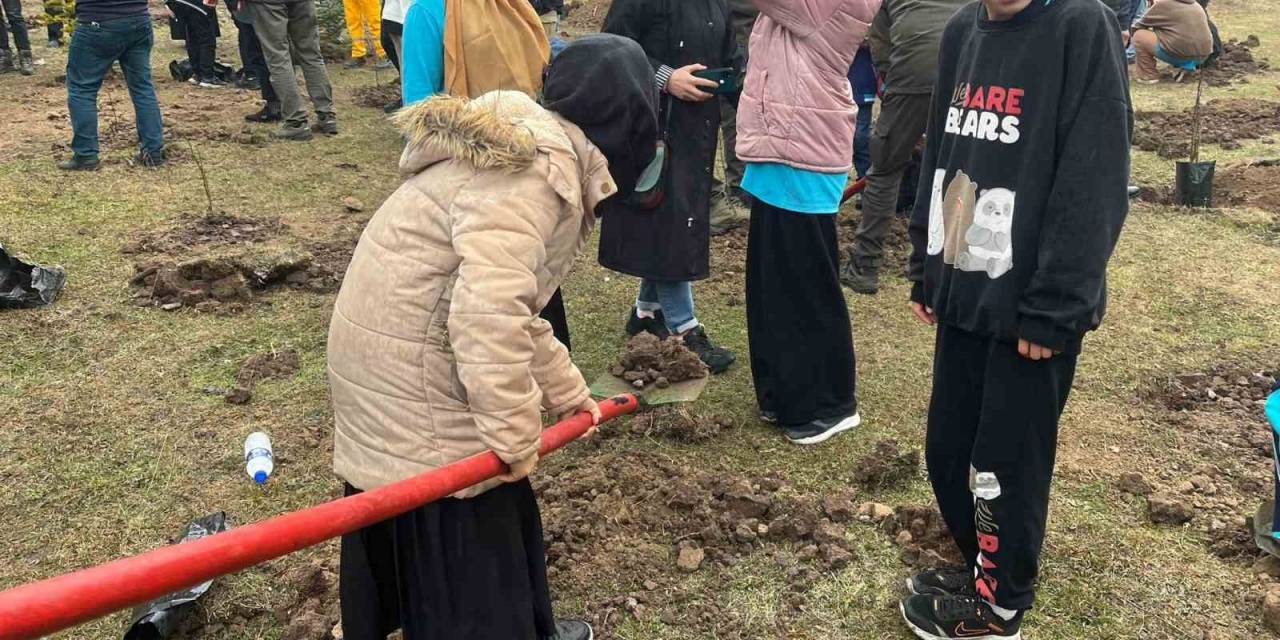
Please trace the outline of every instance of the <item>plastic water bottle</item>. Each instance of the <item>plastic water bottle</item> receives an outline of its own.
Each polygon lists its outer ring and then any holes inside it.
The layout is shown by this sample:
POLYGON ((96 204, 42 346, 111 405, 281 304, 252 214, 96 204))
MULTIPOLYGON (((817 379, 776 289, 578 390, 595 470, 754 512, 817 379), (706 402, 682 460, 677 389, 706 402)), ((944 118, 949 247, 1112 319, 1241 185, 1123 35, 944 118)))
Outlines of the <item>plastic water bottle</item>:
POLYGON ((270 440, 267 434, 262 432, 254 432, 247 437, 244 447, 245 468, 247 475, 259 485, 265 484, 267 480, 273 471, 273 454, 270 440))

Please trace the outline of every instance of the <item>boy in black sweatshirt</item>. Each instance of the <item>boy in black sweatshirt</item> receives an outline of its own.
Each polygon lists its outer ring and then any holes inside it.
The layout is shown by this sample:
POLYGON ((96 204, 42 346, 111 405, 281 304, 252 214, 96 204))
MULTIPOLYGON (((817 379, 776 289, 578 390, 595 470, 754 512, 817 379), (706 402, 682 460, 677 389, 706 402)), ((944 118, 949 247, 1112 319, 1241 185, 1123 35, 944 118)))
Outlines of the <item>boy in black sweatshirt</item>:
POLYGON ((1095 0, 982 0, 958 11, 943 35, 917 206, 910 224, 912 307, 918 319, 938 327, 926 446, 929 476, 944 519, 967 561, 966 567, 925 571, 909 580, 912 595, 901 603, 908 626, 921 638, 1018 638, 1024 612, 1032 606, 1056 449, 1058 422, 1070 390, 1083 335, 1100 324, 1105 305, 1105 270, 1127 213, 1128 151, 1132 122, 1125 59, 1115 15, 1095 0))

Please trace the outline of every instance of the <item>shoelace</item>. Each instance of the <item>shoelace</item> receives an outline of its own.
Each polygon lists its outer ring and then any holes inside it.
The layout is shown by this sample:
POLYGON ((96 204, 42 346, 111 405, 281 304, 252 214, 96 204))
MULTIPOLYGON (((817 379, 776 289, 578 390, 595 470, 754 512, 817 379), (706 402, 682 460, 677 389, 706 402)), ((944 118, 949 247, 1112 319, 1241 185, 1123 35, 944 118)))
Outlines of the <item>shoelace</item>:
POLYGON ((979 620, 985 623, 986 619, 982 614, 981 606, 976 598, 961 596, 938 597, 935 601, 935 610, 940 620, 949 621, 957 621, 973 619, 979 620))

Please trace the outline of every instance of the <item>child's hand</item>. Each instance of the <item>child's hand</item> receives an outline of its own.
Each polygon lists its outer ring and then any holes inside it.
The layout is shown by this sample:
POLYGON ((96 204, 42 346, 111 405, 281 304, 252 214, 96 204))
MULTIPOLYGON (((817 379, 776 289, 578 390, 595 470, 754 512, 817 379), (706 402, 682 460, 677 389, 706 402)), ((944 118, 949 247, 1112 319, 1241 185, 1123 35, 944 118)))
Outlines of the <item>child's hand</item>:
POLYGON ((584 402, 573 408, 557 418, 558 422, 564 420, 580 413, 590 413, 592 417, 592 421, 593 427, 586 432, 582 437, 587 438, 594 436, 597 430, 595 425, 599 425, 602 419, 602 414, 596 402, 588 395, 584 402))
POLYGON ((539 455, 536 452, 526 458, 508 464, 509 472, 498 476, 499 479, 507 483, 513 483, 527 478, 535 469, 539 460, 539 455))
POLYGON ((1031 360, 1039 361, 1040 360, 1047 360, 1060 353, 1059 351, 1055 351, 1037 344, 1028 341, 1024 339, 1019 339, 1018 344, 1018 351, 1020 355, 1031 360))
POLYGON ((916 302, 910 302, 911 308, 915 316, 923 323, 931 326, 936 325, 936 318, 933 309, 916 302))
POLYGON ((701 102, 713 98, 713 94, 703 91, 704 88, 716 88, 719 84, 712 80, 694 76, 693 73, 705 70, 706 66, 699 64, 691 64, 675 70, 668 81, 666 89, 669 94, 683 101, 692 102, 701 102))

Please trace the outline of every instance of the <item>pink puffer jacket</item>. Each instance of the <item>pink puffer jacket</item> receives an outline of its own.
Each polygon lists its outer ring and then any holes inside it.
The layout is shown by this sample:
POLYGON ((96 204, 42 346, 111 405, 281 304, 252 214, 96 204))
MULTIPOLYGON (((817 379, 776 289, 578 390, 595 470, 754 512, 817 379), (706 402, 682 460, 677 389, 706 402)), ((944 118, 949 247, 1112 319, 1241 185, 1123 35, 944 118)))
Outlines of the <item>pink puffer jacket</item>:
POLYGON ((738 111, 737 156, 747 162, 783 163, 801 169, 832 173, 850 170, 856 110, 846 75, 882 0, 754 0, 761 13, 750 39, 750 64, 738 111))

